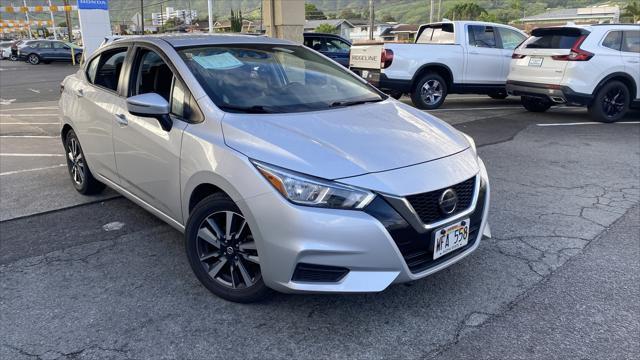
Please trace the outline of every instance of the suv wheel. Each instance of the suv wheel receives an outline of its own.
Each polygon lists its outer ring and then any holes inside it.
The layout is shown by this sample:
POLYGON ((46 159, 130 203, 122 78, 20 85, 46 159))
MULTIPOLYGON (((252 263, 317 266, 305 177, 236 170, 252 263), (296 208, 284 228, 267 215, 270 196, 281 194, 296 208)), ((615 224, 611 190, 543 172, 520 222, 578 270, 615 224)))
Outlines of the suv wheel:
POLYGON ((27 59, 30 64, 35 65, 39 64, 40 62, 40 58, 38 55, 34 54, 30 54, 27 59))
POLYGON ((629 108, 630 100, 630 93, 625 84, 619 81, 610 81, 597 91, 592 103, 588 108, 591 118, 595 121, 609 123, 618 121, 626 114, 629 108))
POLYGON ((521 96, 521 103, 525 109, 531 112, 544 112, 548 110, 551 106, 551 101, 540 98, 532 97, 521 96))
POLYGON ((79 141, 74 131, 70 130, 67 134, 65 139, 64 146, 66 154, 68 169, 72 182, 77 191, 85 195, 89 195, 99 193, 105 188, 105 185, 96 180, 93 176, 87 165, 84 154, 79 141))
POLYGON ((190 265, 196 276, 205 287, 213 293, 227 300, 243 303, 258 301, 268 295, 271 290, 266 287, 262 278, 259 258, 255 242, 250 228, 239 208, 229 197, 224 194, 219 193, 207 197, 197 204, 189 217, 185 233, 186 241, 186 252, 190 265))
POLYGON ((11 54, 9 58, 12 61, 17 61, 18 59, 17 55, 13 54, 11 54))
POLYGON ((412 102, 417 108, 428 110, 439 108, 443 103, 447 95, 447 86, 445 80, 439 75, 435 73, 427 73, 417 83, 411 95, 412 102))

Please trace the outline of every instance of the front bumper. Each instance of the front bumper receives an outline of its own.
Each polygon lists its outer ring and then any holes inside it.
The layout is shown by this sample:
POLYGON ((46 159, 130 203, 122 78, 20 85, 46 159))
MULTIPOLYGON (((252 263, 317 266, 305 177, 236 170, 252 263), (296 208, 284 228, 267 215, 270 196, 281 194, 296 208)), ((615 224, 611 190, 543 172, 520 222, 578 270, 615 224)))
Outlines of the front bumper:
POLYGON ((508 80, 506 84, 507 94, 515 96, 524 96, 540 98, 550 101, 553 103, 580 106, 586 106, 590 104, 593 97, 589 94, 585 94, 576 92, 567 86, 548 84, 543 84, 508 80))
POLYGON ((274 191, 244 200, 243 207, 249 210, 253 225, 252 231, 260 255, 262 275, 267 286, 282 292, 379 292, 393 284, 419 279, 445 268, 465 257, 477 248, 483 235, 488 233, 487 218, 490 194, 488 177, 482 161, 478 159, 480 171, 475 175, 477 183, 472 206, 466 211, 437 223, 438 228, 458 221, 463 218, 469 218, 471 235, 467 245, 433 261, 432 228, 426 227, 416 229, 415 222, 407 217, 389 197, 381 194, 363 211, 324 209, 292 205, 274 191), (308 278, 301 280, 296 270, 301 264, 331 269, 342 269, 346 272, 332 281, 308 278))

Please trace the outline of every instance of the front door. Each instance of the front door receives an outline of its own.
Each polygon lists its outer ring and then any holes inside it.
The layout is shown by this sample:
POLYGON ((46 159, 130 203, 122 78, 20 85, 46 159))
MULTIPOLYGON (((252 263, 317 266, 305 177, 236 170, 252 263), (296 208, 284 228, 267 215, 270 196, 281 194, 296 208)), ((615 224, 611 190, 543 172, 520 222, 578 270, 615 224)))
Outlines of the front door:
POLYGON ((503 53, 498 44, 495 28, 493 26, 475 25, 467 25, 467 40, 468 42, 464 81, 467 84, 504 84, 505 80, 503 76, 503 53))
MULTIPOLYGON (((621 50, 622 57, 624 61, 626 70, 634 79, 637 87, 640 88, 640 31, 631 30, 629 31, 623 31, 623 36, 621 50)), ((640 99, 640 91, 636 91, 636 99, 640 99)))
MULTIPOLYGON (((174 126, 168 131, 164 130, 157 119, 150 117, 134 116, 127 111, 126 99, 122 98, 115 104, 114 116, 119 117, 114 128, 114 147, 118 173, 123 187, 128 191, 171 218, 182 223, 182 214, 180 190, 180 156, 183 131, 188 125, 177 116, 172 116, 174 126)), ((184 89, 174 76, 172 70, 158 53, 146 48, 138 48, 132 66, 128 83, 128 95, 132 96, 147 93, 157 93, 171 103, 174 108, 178 106, 180 93, 184 93, 184 89)))

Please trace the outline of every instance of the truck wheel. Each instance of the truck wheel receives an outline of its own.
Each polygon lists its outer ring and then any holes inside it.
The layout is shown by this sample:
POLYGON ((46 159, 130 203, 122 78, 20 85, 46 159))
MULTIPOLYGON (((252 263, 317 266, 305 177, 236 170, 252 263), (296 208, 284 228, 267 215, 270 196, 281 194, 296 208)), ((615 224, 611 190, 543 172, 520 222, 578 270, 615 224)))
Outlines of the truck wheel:
POLYGON ((625 84, 619 81, 610 81, 601 88, 597 92, 592 103, 588 108, 589 114, 594 121, 609 123, 615 122, 624 117, 628 110, 630 102, 630 93, 625 84))
POLYGON ((444 79, 439 75, 435 73, 427 73, 417 83, 411 95, 412 103, 419 109, 429 110, 439 108, 443 103, 447 95, 447 85, 444 79))
POLYGON ((521 99, 521 103, 525 109, 531 112, 544 112, 548 110, 551 106, 551 102, 549 100, 545 100, 541 98, 522 96, 521 99))

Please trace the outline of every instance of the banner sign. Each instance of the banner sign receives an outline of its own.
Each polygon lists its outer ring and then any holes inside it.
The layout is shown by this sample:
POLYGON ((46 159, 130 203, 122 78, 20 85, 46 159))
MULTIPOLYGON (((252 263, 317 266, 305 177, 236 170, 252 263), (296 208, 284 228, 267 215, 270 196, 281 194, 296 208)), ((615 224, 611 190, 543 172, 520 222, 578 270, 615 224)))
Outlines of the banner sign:
POLYGON ((78 0, 78 7, 79 9, 90 10, 108 10, 108 1, 106 0, 78 0))

